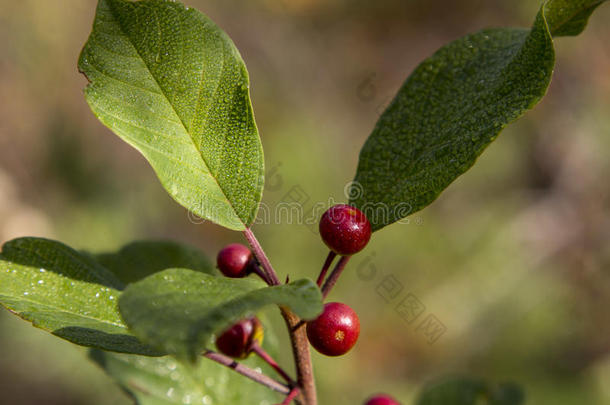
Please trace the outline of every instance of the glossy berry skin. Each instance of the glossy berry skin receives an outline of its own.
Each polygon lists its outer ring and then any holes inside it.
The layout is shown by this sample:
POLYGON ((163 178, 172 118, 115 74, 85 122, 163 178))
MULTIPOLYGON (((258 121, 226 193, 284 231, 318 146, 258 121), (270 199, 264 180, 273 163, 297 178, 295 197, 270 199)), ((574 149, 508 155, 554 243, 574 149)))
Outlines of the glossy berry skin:
POLYGON ((217 267, 225 276, 233 278, 239 278, 247 276, 249 273, 253 258, 252 254, 249 248, 241 244, 236 243, 230 244, 221 249, 217 256, 217 267))
POLYGON ((252 317, 243 320, 234 325, 216 338, 216 346, 220 352, 230 357, 241 359, 248 357, 256 343, 261 346, 264 334, 262 325, 256 317, 252 317))
POLYGON ((371 227, 370 223, 363 212, 354 207, 343 204, 338 204, 328 209, 322 216, 319 225, 320 235, 327 246, 334 252, 343 256, 355 254, 363 249, 367 244, 371 236, 371 227))
POLYGON ((400 405, 400 403, 396 400, 390 396, 385 394, 378 394, 366 400, 368 401, 363 405, 400 405))
POLYGON ((335 302, 331 302, 324 305, 323 313, 315 320, 307 323, 307 334, 309 341, 316 350, 321 353, 328 356, 339 356, 348 352, 355 344, 358 338, 360 331, 360 324, 359 319, 355 312, 348 306, 344 304, 335 302))

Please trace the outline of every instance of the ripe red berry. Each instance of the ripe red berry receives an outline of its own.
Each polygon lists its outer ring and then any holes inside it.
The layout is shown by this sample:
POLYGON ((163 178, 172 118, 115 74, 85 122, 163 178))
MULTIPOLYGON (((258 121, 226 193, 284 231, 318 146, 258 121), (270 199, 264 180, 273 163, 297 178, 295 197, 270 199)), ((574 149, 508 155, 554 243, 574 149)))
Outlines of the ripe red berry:
POLYGON ((359 319, 355 312, 348 306, 341 303, 334 302, 325 304, 323 313, 315 320, 307 323, 307 335, 310 342, 317 351, 328 356, 339 356, 348 352, 355 344, 358 338, 360 331, 360 324, 359 319))
POLYGON ((237 323, 217 337, 216 342, 216 346, 220 352, 230 357, 243 359, 247 357, 252 351, 254 344, 261 345, 264 333, 262 325, 256 317, 252 317, 243 320, 237 323))
POLYGON ((331 250, 340 255, 352 255, 362 250, 367 244, 371 235, 371 226, 369 221, 363 212, 356 208, 343 204, 338 204, 328 209, 322 216, 319 225, 320 234, 324 242, 331 250))
POLYGON ((225 276, 233 278, 239 278, 247 276, 250 272, 253 259, 253 256, 249 248, 241 244, 235 243, 234 244, 230 244, 221 249, 217 256, 217 266, 219 269, 225 276))
POLYGON ((400 405, 400 403, 392 397, 386 394, 378 394, 374 396, 373 396, 366 401, 364 405, 400 405))

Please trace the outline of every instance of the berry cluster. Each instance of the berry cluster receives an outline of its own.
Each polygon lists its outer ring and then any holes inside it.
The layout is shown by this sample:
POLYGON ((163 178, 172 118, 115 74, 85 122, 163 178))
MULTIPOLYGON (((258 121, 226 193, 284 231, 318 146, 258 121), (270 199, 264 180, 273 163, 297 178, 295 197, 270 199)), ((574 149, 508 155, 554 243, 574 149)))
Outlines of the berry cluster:
MULTIPOLYGON (((365 214, 356 208, 345 204, 339 204, 328 209, 321 218, 319 225, 320 237, 329 248, 330 252, 318 278, 318 283, 325 298, 334 285, 350 257, 364 249, 371 237, 371 226, 365 214), (330 275, 326 277, 328 271, 336 256, 342 256, 330 275)), ((350 351, 357 342, 360 331, 360 321, 354 310, 344 303, 330 302, 325 304, 322 314, 314 320, 307 322, 306 331, 309 342, 320 353, 327 356, 341 356, 350 351)), ((237 323, 216 338, 216 346, 220 352, 233 358, 243 359, 253 353, 258 355, 275 369, 286 381, 292 390, 284 403, 288 404, 296 395, 298 389, 296 384, 262 348, 263 328, 257 317, 250 317, 237 323)), ((230 244, 223 248, 217 255, 217 267, 225 276, 235 278, 245 277, 253 273, 259 275, 264 281, 268 281, 267 277, 261 269, 256 257, 248 247, 240 244, 230 244)), ((364 405, 400 405, 398 401, 385 394, 378 394, 368 399, 364 405)))

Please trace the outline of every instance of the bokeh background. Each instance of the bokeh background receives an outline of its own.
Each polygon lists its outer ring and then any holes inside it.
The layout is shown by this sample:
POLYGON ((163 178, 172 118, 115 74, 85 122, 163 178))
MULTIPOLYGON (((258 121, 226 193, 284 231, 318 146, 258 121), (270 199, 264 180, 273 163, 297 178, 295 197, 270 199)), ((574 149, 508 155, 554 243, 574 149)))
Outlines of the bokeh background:
MULTIPOLYGON (((387 391, 409 404, 423 384, 443 375, 476 375, 496 381, 516 381, 524 387, 530 404, 610 404, 610 130, 610 5, 599 8, 583 36, 557 39, 557 68, 549 93, 540 105, 506 130, 468 173, 457 180, 433 205, 411 217, 409 223, 391 226, 377 233, 365 251, 356 256, 331 298, 348 303, 359 313, 363 327, 359 343, 351 353, 336 360, 314 355, 322 404, 355 404, 373 392, 387 391), (418 319, 407 319, 399 304, 406 299, 423 307, 418 319), (428 318, 440 323, 444 332, 431 337, 421 323, 428 318)), ((532 0, 463 0, 447 2, 416 0, 185 0, 186 4, 204 11, 233 37, 250 70, 254 108, 264 147, 268 175, 264 202, 272 207, 299 194, 311 204, 345 200, 344 187, 354 174, 359 150, 385 105, 417 63, 448 41, 488 26, 529 26, 541 2, 532 0)), ((90 112, 81 93, 86 81, 76 70, 77 56, 88 35, 97 3, 92 0, 0 0, 0 241, 27 235, 57 238, 78 249, 109 252, 134 239, 171 238, 198 246, 212 257, 225 243, 242 240, 241 235, 211 224, 194 224, 188 213, 169 198, 142 157, 101 125, 90 112)), ((49 335, 0 310, 0 404, 129 404, 129 399, 86 357, 86 351, 49 335)), ((282 220, 254 228, 280 273, 314 278, 327 252, 313 227, 282 220)), ((281 362, 291 364, 287 350, 281 362)))

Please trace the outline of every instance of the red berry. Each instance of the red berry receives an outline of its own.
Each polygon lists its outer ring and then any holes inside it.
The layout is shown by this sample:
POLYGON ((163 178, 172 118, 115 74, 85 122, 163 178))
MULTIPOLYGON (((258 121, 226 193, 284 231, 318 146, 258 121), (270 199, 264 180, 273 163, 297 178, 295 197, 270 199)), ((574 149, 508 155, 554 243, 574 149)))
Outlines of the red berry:
POLYGON ((251 352, 255 344, 261 345, 264 333, 262 325, 256 317, 252 317, 243 320, 234 325, 216 338, 216 346, 220 352, 230 357, 243 359, 247 357, 251 352))
POLYGON ((400 403, 392 397, 388 395, 384 394, 378 394, 368 399, 365 405, 400 405, 400 403))
POLYGON ((239 278, 247 276, 250 271, 250 264, 252 266, 253 256, 249 248, 241 244, 235 243, 226 246, 217 254, 217 266, 219 269, 225 276, 233 278, 239 278))
POLYGON ((371 227, 370 223, 363 212, 356 208, 343 204, 338 204, 328 209, 322 216, 319 225, 320 234, 324 242, 331 250, 340 255, 352 255, 362 250, 367 244, 371 235, 371 227))
POLYGON ((339 356, 348 352, 355 344, 358 338, 360 331, 360 323, 357 315, 350 307, 341 303, 333 302, 325 304, 323 313, 315 320, 307 323, 307 335, 310 342, 317 351, 328 356, 339 356))

